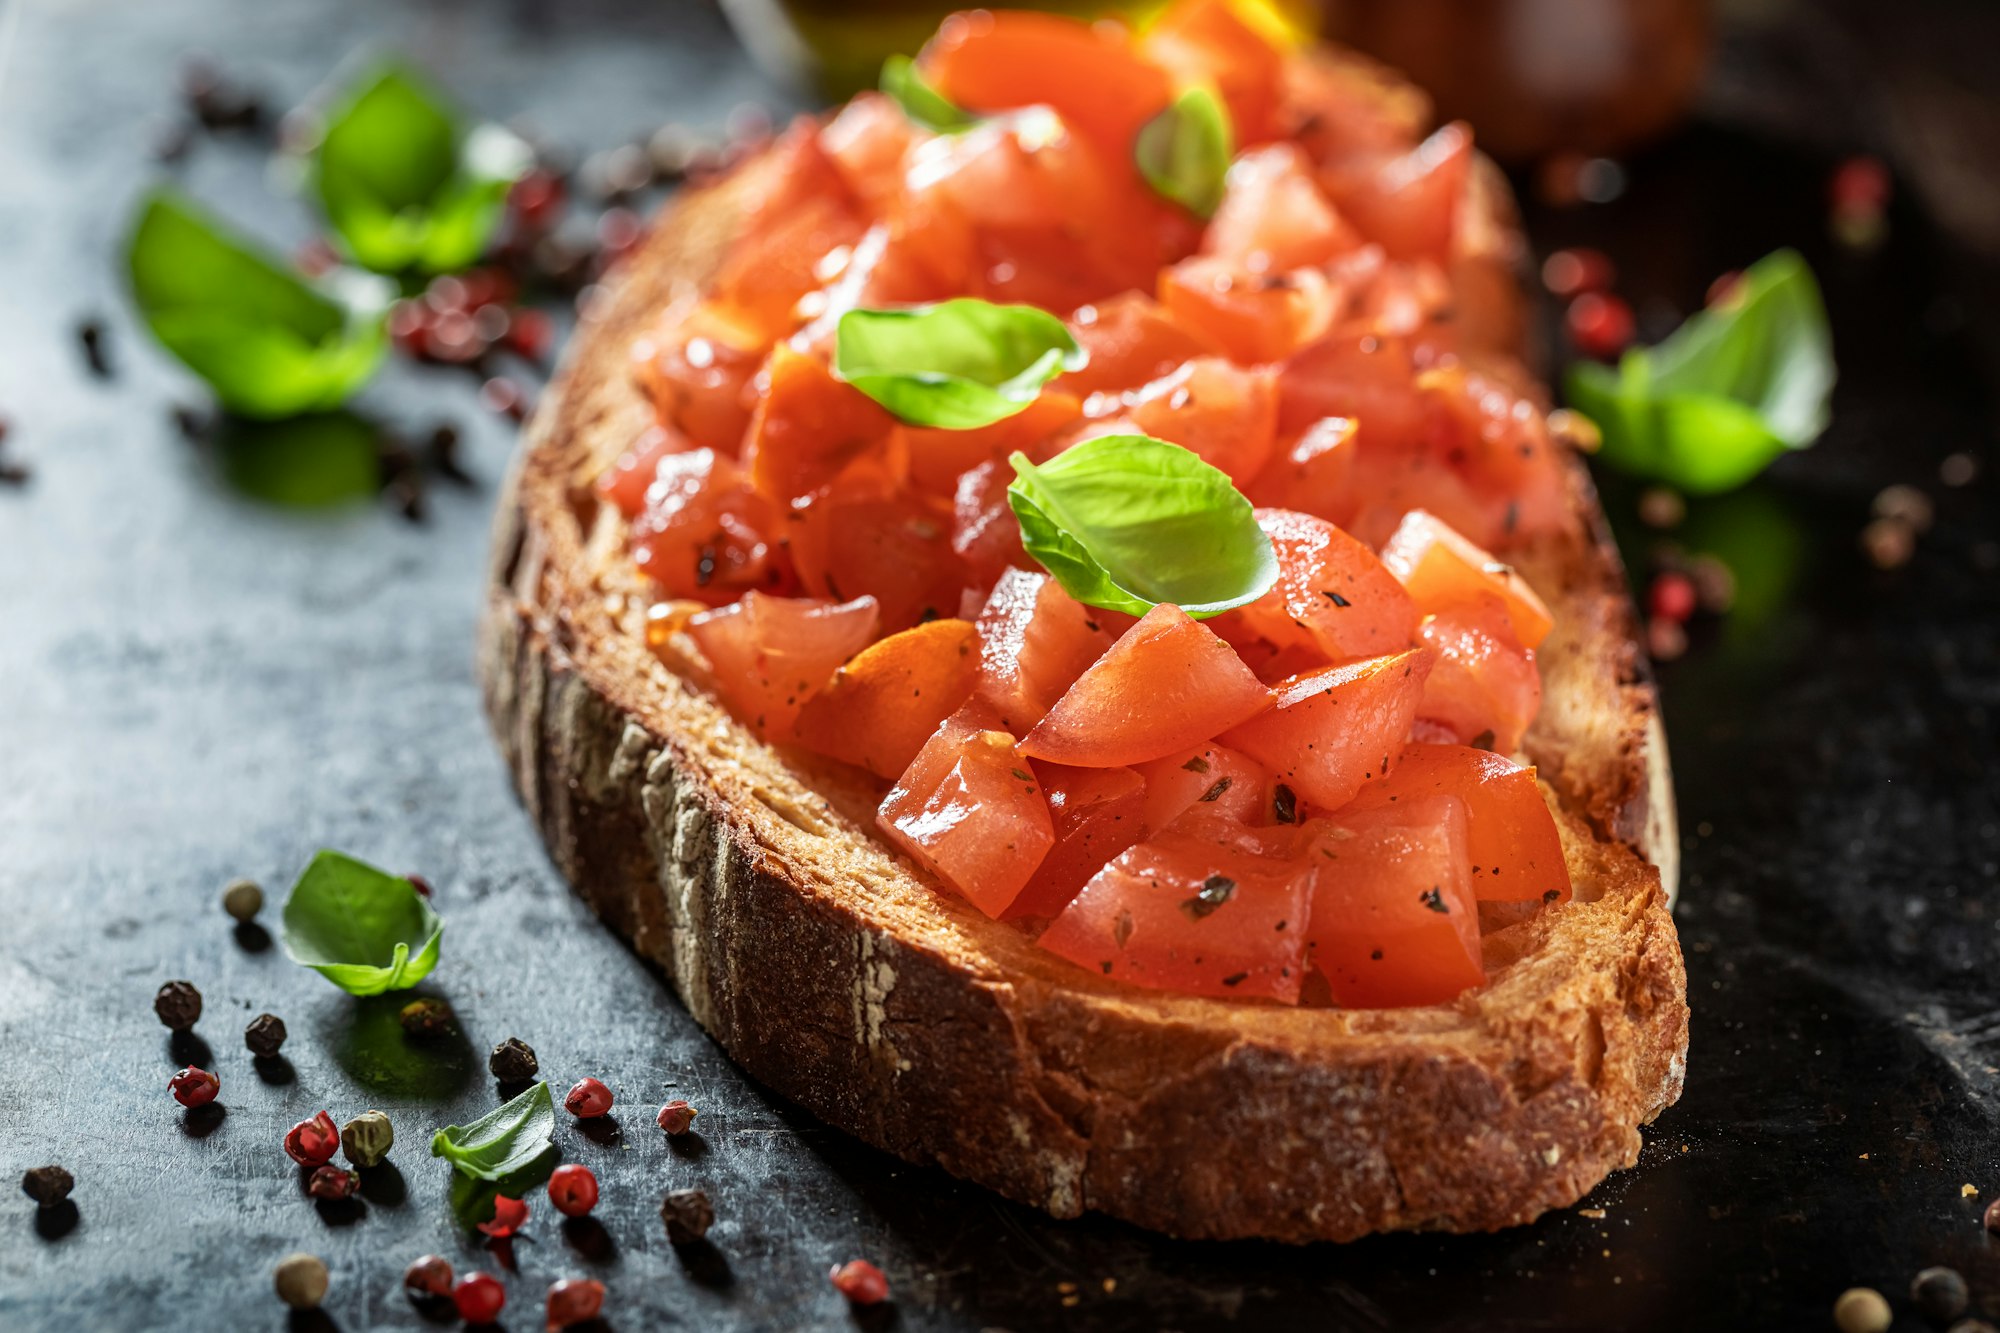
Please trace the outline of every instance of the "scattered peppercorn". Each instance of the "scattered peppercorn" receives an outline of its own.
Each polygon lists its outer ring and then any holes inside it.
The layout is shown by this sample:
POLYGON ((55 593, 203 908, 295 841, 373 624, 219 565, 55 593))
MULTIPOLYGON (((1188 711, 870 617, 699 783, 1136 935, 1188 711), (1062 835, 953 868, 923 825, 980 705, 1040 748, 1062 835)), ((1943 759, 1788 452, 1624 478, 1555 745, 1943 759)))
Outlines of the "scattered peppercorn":
POLYGON ((170 1081, 170 1089, 176 1101, 185 1107, 195 1108, 210 1104, 219 1092, 219 1078, 211 1072, 190 1066, 178 1072, 170 1081))
POLYGON ((1952 1323, 1946 1333, 2000 1333, 1993 1324, 1979 1318, 1967 1318, 1952 1323))
POLYGON ((1662 662, 1675 660, 1685 655, 1688 645, 1686 630, 1680 622, 1662 617, 1653 617, 1646 624, 1648 654, 1653 660, 1662 662))
POLYGON ((1731 568, 1718 557, 1704 555, 1695 557, 1688 562, 1687 573, 1694 585, 1701 609, 1712 614, 1724 614, 1733 606, 1736 594, 1736 580, 1731 568))
POLYGON ((587 1214, 595 1207, 599 1197, 599 1187, 592 1171, 579 1164, 567 1164, 558 1168, 550 1177, 547 1188, 550 1199, 555 1208, 566 1216, 575 1217, 587 1214))
POLYGON ((476 1229, 489 1236, 497 1238, 511 1236, 526 1222, 529 1210, 524 1200, 505 1196, 497 1196, 494 1201, 494 1217, 477 1225, 476 1229))
POLYGON ((274 1270, 274 1287, 277 1295, 286 1305, 295 1309, 316 1309, 325 1296, 329 1283, 328 1271, 322 1260, 310 1254, 293 1253, 281 1259, 274 1270))
POLYGON ((412 1001, 401 1009, 399 1018, 404 1031, 412 1036, 429 1037, 448 1032, 454 1025, 454 1015, 449 1005, 441 1000, 427 997, 412 1001))
POLYGON ((161 985, 154 1002, 155 1011, 161 1022, 174 1031, 187 1031, 199 1020, 203 1007, 201 994, 190 981, 174 980, 161 985))
POLYGON ((500 1280, 485 1272, 474 1272, 466 1275, 454 1284, 451 1295, 455 1307, 461 1319, 470 1324, 490 1323, 496 1319, 506 1303, 506 1292, 500 1280))
POLYGON ((109 378, 112 372, 105 348, 106 329, 101 321, 91 318, 78 324, 77 333, 85 354, 87 364, 93 375, 99 378, 109 378))
POLYGON ((1863 529, 1861 542, 1870 559, 1880 570, 1892 570, 1906 564, 1914 553, 1916 531, 1907 523, 1896 518, 1876 518, 1863 529))
POLYGON ((533 1049, 517 1038, 510 1037, 493 1048, 489 1058, 489 1070, 497 1080, 504 1083, 523 1082, 533 1079, 539 1071, 539 1064, 533 1049))
POLYGON ((1834 1321, 1841 1333, 1887 1333, 1893 1321, 1893 1313, 1886 1299, 1875 1289, 1858 1287, 1843 1292, 1837 1299, 1833 1308, 1834 1321))
POLYGON ((702 1240, 714 1223, 715 1213, 712 1202, 704 1191, 696 1189, 670 1191, 663 1200, 661 1214, 670 1244, 683 1245, 702 1240))
POLYGON ((562 1328, 596 1318, 602 1308, 606 1288, 598 1280, 583 1278, 566 1278, 558 1281, 550 1287, 547 1299, 547 1325, 551 1328, 562 1328))
POLYGON ((237 921, 250 921, 260 912, 264 902, 264 893, 257 883, 248 879, 236 879, 226 886, 221 899, 225 912, 237 921))
POLYGON ((1652 616, 1683 623, 1691 618, 1697 608, 1697 591, 1691 579, 1685 574, 1675 571, 1667 571, 1656 576, 1648 592, 1648 607, 1652 616))
POLYGON ((1934 505, 1930 498, 1916 487, 1904 484, 1896 484, 1885 488, 1874 497, 1872 511, 1876 517, 1904 522, 1916 533, 1921 534, 1929 530, 1934 520, 1934 505))
POLYGON ((288 1155, 300 1165, 317 1167, 329 1162, 340 1145, 339 1131, 329 1112, 321 1110, 310 1119, 295 1124, 285 1135, 284 1148, 288 1155))
POLYGON ((1679 493, 1666 487, 1648 487, 1638 499, 1638 514, 1642 522, 1655 529, 1666 530, 1678 527, 1686 515, 1686 502, 1679 493))
POLYGON ((1955 452, 1942 459, 1939 468, 1939 478, 1945 486, 1959 488, 1969 485, 1977 476, 1979 468, 1978 461, 1971 453, 1955 452))
POLYGON ((313 1198, 328 1201, 341 1201, 349 1198, 358 1190, 359 1178, 355 1173, 329 1164, 320 1166, 314 1170, 308 1181, 307 1191, 313 1198))
POLYGON ((426 1254, 413 1261, 404 1272, 403 1283, 407 1291, 417 1295, 435 1297, 449 1297, 453 1283, 453 1270, 450 1263, 438 1255, 426 1254))
POLYGON ((865 1260, 854 1260, 842 1265, 835 1265, 830 1272, 830 1279, 835 1288, 852 1303, 865 1306, 878 1304, 888 1299, 889 1289, 887 1278, 878 1267, 865 1260))
POLYGON ((529 409, 527 394, 517 382, 508 378, 496 376, 488 379, 482 384, 479 394, 482 404, 494 413, 506 416, 517 423, 526 419, 529 409))
POLYGON ((1573 301, 1565 315, 1565 325, 1571 341, 1580 354, 1594 359, 1609 360, 1624 350, 1632 341, 1635 325, 1631 309, 1622 298, 1610 293, 1585 292, 1573 301))
POLYGON ((22 1190, 42 1208, 52 1207, 68 1198, 74 1186, 74 1180, 70 1172, 58 1165, 51 1164, 25 1171, 22 1180, 22 1190))
POLYGON ((1575 247, 1552 252, 1544 262, 1541 272, 1544 285, 1551 294, 1566 299, 1588 292, 1601 292, 1609 289, 1615 283, 1615 270, 1611 260, 1600 251, 1584 247, 1575 247))
POLYGON ((245 1029, 245 1045, 254 1055, 261 1058, 270 1058, 278 1054, 287 1037, 287 1029, 281 1018, 264 1012, 251 1022, 245 1029))
POLYGON ((593 1077, 585 1077, 576 1083, 566 1095, 564 1105, 571 1114, 581 1119, 599 1117, 609 1112, 613 1104, 613 1093, 604 1083, 593 1077))
POLYGON ((355 1167, 366 1168, 377 1166, 387 1157, 394 1142, 393 1128, 386 1114, 377 1110, 370 1110, 351 1120, 341 1129, 340 1139, 342 1148, 347 1158, 355 1167))
POLYGON ((1969 1292, 1963 1276, 1950 1267, 1936 1266, 1920 1271, 1912 1281, 1910 1289, 1911 1299, 1926 1319, 1938 1324, 1945 1323, 1965 1313, 1969 1299, 1969 1292))
POLYGON ((672 1099, 662 1106, 657 1117, 658 1126, 670 1136, 678 1136, 690 1132, 698 1112, 685 1099, 672 1099))
POLYGON ((1986 1208, 1983 1219, 1986 1230, 1995 1234, 2000 1234, 2000 1198, 1997 1198, 1986 1208))

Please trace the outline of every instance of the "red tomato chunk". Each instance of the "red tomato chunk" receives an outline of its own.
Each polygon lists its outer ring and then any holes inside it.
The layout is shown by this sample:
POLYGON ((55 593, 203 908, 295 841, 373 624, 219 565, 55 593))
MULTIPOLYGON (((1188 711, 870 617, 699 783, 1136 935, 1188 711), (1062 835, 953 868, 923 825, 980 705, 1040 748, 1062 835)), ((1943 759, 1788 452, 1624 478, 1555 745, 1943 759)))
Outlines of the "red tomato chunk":
POLYGON ((735 604, 693 616, 686 628, 714 669, 717 689, 734 711, 767 739, 781 741, 791 738, 793 723, 809 698, 825 685, 837 667, 872 641, 879 621, 875 599, 865 596, 843 604, 823 600, 776 598, 751 591, 735 604))
POLYGON ((1295 675, 1275 687, 1271 709, 1223 734, 1220 739, 1263 763, 1317 811, 1328 811, 1347 804, 1367 781, 1383 776, 1403 747, 1431 668, 1430 652, 1416 649, 1394 655, 1367 659, 1295 675))
POLYGON ((1480 899, 1493 901, 1570 900, 1571 881, 1556 823, 1535 782, 1535 771, 1494 753, 1457 745, 1415 744, 1404 748, 1388 778, 1369 783, 1341 814, 1420 800, 1432 795, 1450 795, 1464 803, 1473 888, 1480 899))

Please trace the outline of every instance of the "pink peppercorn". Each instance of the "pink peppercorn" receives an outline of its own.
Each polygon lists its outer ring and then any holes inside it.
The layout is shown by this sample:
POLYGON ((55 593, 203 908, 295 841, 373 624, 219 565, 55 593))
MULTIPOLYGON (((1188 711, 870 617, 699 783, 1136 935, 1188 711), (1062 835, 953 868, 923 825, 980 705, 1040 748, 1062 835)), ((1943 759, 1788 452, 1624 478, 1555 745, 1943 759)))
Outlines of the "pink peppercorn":
POLYGON ((614 1095, 604 1083, 594 1077, 586 1077, 575 1084, 565 1096, 565 1108, 573 1115, 579 1118, 592 1118, 605 1115, 612 1109, 614 1095))
POLYGON ((498 1317, 506 1302, 506 1292, 501 1282, 490 1274, 475 1271, 460 1278, 452 1288, 452 1299, 459 1316, 466 1322, 472 1324, 490 1323, 498 1317))
POLYGON ((498 1238, 511 1236, 527 1220, 529 1209, 523 1200, 498 1195, 495 1200, 495 1214, 493 1219, 477 1224, 477 1230, 489 1236, 498 1238))
POLYGON ((1632 340, 1635 329, 1634 319, 1630 308, 1622 298, 1608 293, 1586 292, 1572 302, 1566 315, 1566 326, 1572 343, 1580 353, 1591 358, 1607 360, 1621 353, 1632 340))
POLYGON ((284 1138, 284 1148, 288 1155, 300 1165, 317 1167, 328 1162, 339 1148, 339 1130, 329 1113, 322 1110, 310 1119, 294 1125, 284 1138))
POLYGON ((599 1186, 592 1172, 586 1167, 576 1164, 568 1164, 558 1168, 551 1176, 547 1188, 552 1203, 557 1210, 567 1216, 577 1217, 589 1213, 598 1201, 599 1186))
POLYGON ((835 1288, 852 1303, 865 1306, 878 1304, 888 1299, 889 1289, 887 1278, 878 1267, 865 1260, 854 1260, 842 1265, 837 1265, 830 1271, 830 1279, 835 1288))
POLYGON ((657 1117, 658 1126, 669 1135, 677 1136, 690 1132, 697 1112, 688 1102, 682 1099, 673 1099, 662 1105, 657 1117))
POLYGON ((355 1173, 333 1165, 329 1164, 316 1168, 309 1179, 307 1187, 308 1192, 313 1198, 331 1201, 344 1200, 351 1197, 358 1189, 359 1179, 355 1173))
POLYGON ((1651 586, 1648 599, 1649 609, 1653 616, 1677 622, 1684 622, 1691 618, 1697 608, 1698 596, 1693 582, 1687 575, 1674 571, 1668 571, 1657 576, 1651 586))
POLYGON ((601 1310, 605 1293, 603 1283, 593 1279, 566 1278, 558 1281, 550 1287, 547 1299, 547 1323, 550 1328, 566 1327, 595 1318, 601 1310))
POLYGON ((406 1270, 403 1280, 405 1288, 414 1294, 435 1297, 449 1296, 453 1283, 453 1270, 451 1264, 441 1256, 426 1254, 413 1261, 406 1270))
POLYGON ((219 1092, 219 1078, 211 1072, 190 1066, 183 1069, 170 1080, 169 1086, 173 1096, 183 1107, 194 1108, 204 1106, 213 1101, 219 1092))

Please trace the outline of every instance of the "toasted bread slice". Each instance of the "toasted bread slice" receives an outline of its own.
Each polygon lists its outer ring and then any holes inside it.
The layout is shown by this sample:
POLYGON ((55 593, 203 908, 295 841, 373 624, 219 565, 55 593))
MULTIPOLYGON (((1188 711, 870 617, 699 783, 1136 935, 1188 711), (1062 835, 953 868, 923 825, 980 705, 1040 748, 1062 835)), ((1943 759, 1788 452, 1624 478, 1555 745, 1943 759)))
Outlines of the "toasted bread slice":
MULTIPOLYGON (((1657 863, 1671 874, 1675 838, 1664 749, 1622 576, 1583 468, 1572 468, 1567 535, 1511 556, 1555 611, 1557 628, 1540 652, 1546 704, 1527 745, 1561 827, 1576 901, 1485 926, 1486 986, 1444 1006, 1374 1011, 1284 1007, 1133 990, 1073 967, 931 883, 871 833, 877 790, 851 771, 761 743, 692 678, 668 669, 646 644, 643 603, 616 514, 595 500, 588 483, 650 419, 629 375, 628 347, 665 305, 706 280, 733 231, 740 188, 728 181, 685 197, 619 272, 534 421, 501 502, 478 664, 492 721, 523 798, 558 866, 599 915, 662 968, 691 1013, 751 1075, 838 1127, 915 1162, 930 1163, 1066 1218, 1092 1208, 1179 1236, 1346 1239, 1385 1229, 1497 1229, 1571 1203, 1639 1152, 1639 1129, 1680 1094, 1688 1029, 1684 970, 1657 863)), ((1504 186, 1488 167, 1477 193, 1499 271, 1517 242, 1504 186)), ((1518 290, 1489 282, 1483 320, 1505 340, 1519 336, 1518 290)))

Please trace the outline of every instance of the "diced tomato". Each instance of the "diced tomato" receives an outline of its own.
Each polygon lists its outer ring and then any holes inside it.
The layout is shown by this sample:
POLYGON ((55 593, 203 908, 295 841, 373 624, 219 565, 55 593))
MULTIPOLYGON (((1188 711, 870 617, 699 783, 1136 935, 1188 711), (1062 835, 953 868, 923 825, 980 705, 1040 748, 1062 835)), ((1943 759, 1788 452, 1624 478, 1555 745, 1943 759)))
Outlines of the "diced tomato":
POLYGON ((1378 548, 1385 544, 1407 514, 1419 508, 1432 513, 1482 547, 1491 547, 1504 536, 1505 504, 1494 504, 1494 497, 1477 495, 1459 471, 1420 449, 1384 448, 1364 432, 1358 437, 1354 484, 1361 502, 1351 521, 1350 531, 1365 543, 1378 548))
POLYGON ((1256 475, 1268 460, 1274 444, 1277 415, 1276 372, 1267 367, 1241 368, 1222 358, 1203 356, 1190 360, 1162 378, 1113 400, 1142 433, 1184 446, 1241 483, 1256 475))
POLYGON ((1295 830, 1250 830, 1221 819, 1187 816, 1124 852, 1093 879, 1039 939, 1041 946, 1079 966, 1136 986, 1200 995, 1297 1002, 1303 976, 1305 931, 1316 868, 1294 853, 1295 830))
POLYGON ((1355 489, 1356 425, 1352 418, 1326 417, 1314 422, 1276 450, 1276 455, 1245 491, 1259 507, 1291 509, 1338 523, 1348 517, 1358 502, 1355 489))
POLYGON ((807 699, 824 685, 837 667, 874 640, 879 618, 875 598, 865 595, 847 603, 775 597, 752 591, 733 604, 696 614, 685 627, 713 668, 717 690, 734 712, 768 740, 790 740, 794 721, 807 699))
POLYGON ((1382 245, 1390 256, 1400 259, 1427 258, 1443 264, 1448 258, 1457 210, 1466 190, 1471 166, 1472 134, 1463 122, 1446 124, 1413 149, 1386 159, 1362 156, 1352 164, 1340 164, 1323 173, 1323 184, 1339 209, 1368 238, 1382 245))
POLYGON ((951 547, 965 564, 971 587, 990 591, 1009 568, 1025 569, 1033 563, 1024 550, 1019 523, 1007 499, 1007 490, 1015 475, 1009 463, 997 459, 981 464, 960 477, 955 498, 951 547))
POLYGON ((1335 335, 1311 345, 1289 360, 1280 370, 1280 433, 1297 432, 1328 416, 1355 420, 1359 434, 1371 443, 1397 450, 1421 440, 1426 415, 1423 400, 1413 383, 1416 367, 1407 341, 1364 335, 1335 335))
POLYGON ((1199 257, 1182 261, 1159 272, 1158 297, 1174 318, 1242 364, 1280 361, 1326 332, 1337 314, 1338 295, 1323 272, 1312 268, 1279 273, 1250 273, 1213 258, 1199 257))
POLYGON ((1518 573, 1463 537, 1443 521, 1419 509, 1407 514, 1380 553, 1382 564, 1404 584, 1420 612, 1433 614, 1485 593, 1500 597, 1505 605, 1515 637, 1528 649, 1537 648, 1553 626, 1553 617, 1542 600, 1518 573))
POLYGON ((1436 794, 1369 810, 1344 810, 1318 828, 1316 878, 1308 938, 1308 962, 1327 980, 1334 1000, 1342 1006, 1376 1008, 1446 1003, 1484 982, 1476 900, 1471 889, 1465 807, 1456 797, 1436 794))
POLYGON ((791 511, 788 535, 791 557, 802 587, 811 594, 839 598, 858 589, 869 591, 880 603, 883 628, 892 632, 955 612, 968 574, 952 548, 952 511, 946 503, 897 488, 885 467, 863 458, 791 511))
POLYGON ((1419 632, 1420 640, 1435 652, 1436 661, 1417 713, 1449 728, 1460 742, 1510 755, 1517 750, 1541 703, 1541 682, 1532 651, 1524 647, 1514 633, 1507 604, 1494 594, 1482 592, 1426 618, 1419 632))
POLYGON ((943 721, 878 808, 878 825, 886 837, 988 916, 998 917, 1011 905, 1054 844, 1055 835, 1047 802, 1029 765, 1016 753, 1014 740, 988 708, 974 700, 943 721))
POLYGON ((776 507, 749 487, 740 468, 729 457, 705 448, 658 456, 642 502, 644 507, 630 528, 629 543, 635 564, 668 596, 722 604, 750 590, 776 594, 792 590, 792 571, 776 541, 782 522, 776 507))
POLYGON ((1043 391, 1021 411, 989 425, 962 431, 899 426, 907 445, 909 474, 913 485, 926 494, 951 497, 965 473, 990 460, 1005 460, 1018 450, 1036 452, 1035 446, 1074 423, 1081 415, 1082 403, 1071 393, 1051 389, 1043 391))
POLYGON ((804 121, 784 134, 756 164, 750 203, 737 218, 734 237, 712 284, 713 301, 727 318, 769 342, 792 331, 799 322, 799 299, 820 286, 819 267, 830 250, 855 244, 867 228, 867 218, 832 160, 822 148, 811 121, 804 121))
POLYGON ((1075 768, 1043 761, 1032 764, 1047 797, 1055 838, 1055 844, 1005 915, 1009 918, 1051 918, 1061 912, 1086 882, 1143 836, 1146 785, 1132 768, 1075 768))
POLYGON ((1482 497, 1490 516, 1489 524, 1506 542, 1558 530, 1570 519, 1566 484, 1559 448, 1550 436, 1540 406, 1497 376, 1469 371, 1462 364, 1423 371, 1415 383, 1426 399, 1429 452, 1463 476, 1471 490, 1482 497))
POLYGON ((1246 273, 1278 273, 1325 264, 1337 255, 1362 245, 1363 239, 1327 201, 1301 152, 1291 144, 1276 144, 1241 155, 1229 168, 1224 196, 1205 234, 1202 252, 1246 273))
POLYGON ((646 493, 653 483, 659 463, 666 456, 688 450, 689 442, 672 428, 656 424, 645 429, 609 470, 599 476, 594 485, 596 492, 629 519, 636 517, 645 506, 646 493))
POLYGON ((1209 738, 1265 709, 1271 696, 1229 645, 1174 605, 1155 605, 1070 687, 1021 742, 1023 754, 1084 767, 1130 765, 1156 759, 1209 738))
POLYGON ((1251 827, 1274 823, 1275 780, 1267 768, 1240 752, 1210 741, 1137 766, 1146 786, 1143 815, 1146 830, 1161 830, 1190 810, 1223 817, 1251 827))
POLYGON ((1181 85, 1202 84, 1214 86, 1228 106, 1238 147, 1262 143, 1279 132, 1278 105, 1282 87, 1284 55, 1238 17, 1227 0, 1181 0, 1156 19, 1139 42, 1141 54, 1170 72, 1181 85))
POLYGON ((1266 765, 1301 798, 1318 811, 1336 810, 1351 800, 1365 782, 1383 776, 1403 748, 1430 670, 1431 653, 1415 648, 1401 653, 1340 664, 1290 677, 1275 688, 1272 708, 1220 735, 1220 739, 1266 765))
POLYGON ((1189 359, 1215 350, 1178 322, 1153 298, 1141 292, 1126 292, 1075 310, 1068 322, 1070 332, 1088 358, 1083 368, 1060 375, 1054 386, 1081 396, 1133 388, 1162 378, 1189 359))
POLYGON ((1417 141, 1433 117, 1429 98, 1397 74, 1367 57, 1328 46, 1304 51, 1284 63, 1282 119, 1315 161, 1323 163, 1345 160, 1359 154, 1398 151, 1417 141))
POLYGON ((765 355, 765 345, 750 332, 722 319, 712 305, 705 304, 689 314, 671 310, 656 333, 633 344, 634 374, 661 418, 696 444, 735 456, 740 452, 752 414, 751 384, 765 355))
POLYGON ((1096 144, 1108 163, 1129 164, 1137 130, 1167 106, 1174 92, 1167 72, 1139 57, 1126 33, 1109 26, 1025 11, 973 11, 948 18, 918 59, 922 71, 946 98, 971 111, 988 112, 1039 105, 1048 106, 1096 144))
POLYGON ((751 422, 744 458, 752 483, 760 492, 782 503, 804 498, 831 482, 846 464, 888 433, 895 421, 888 413, 858 390, 836 379, 822 361, 781 344, 773 350, 765 373, 769 385, 762 390, 751 422))
POLYGON ((805 704, 794 730, 799 744, 891 779, 900 776, 944 719, 959 709, 971 694, 978 667, 978 644, 975 626, 961 619, 939 619, 889 635, 865 648, 835 671, 830 681, 805 704))
POLYGON ((1401 752, 1388 778, 1369 783, 1340 814, 1405 804, 1440 795, 1456 796, 1465 806, 1467 850, 1472 869, 1471 881, 1477 898, 1494 901, 1570 900, 1571 881, 1558 830, 1535 780, 1535 769, 1521 767, 1501 755, 1454 744, 1413 744, 1401 752))
POLYGON ((1280 646, 1304 636, 1331 661, 1402 651, 1414 641, 1419 615, 1408 593, 1369 548, 1329 521, 1289 510, 1257 510, 1258 523, 1272 541, 1279 563, 1279 579, 1272 589, 1241 611, 1246 623, 1280 646))
POLYGON ((1036 725, 1083 674, 1113 646, 1114 636, 1106 626, 1107 613, 1078 604, 1048 574, 1010 567, 1000 577, 977 621, 982 643, 978 694, 995 709, 1008 729, 1024 733, 1036 725))
POLYGON ((852 98, 820 131, 820 146, 835 165, 848 189, 876 216, 882 216, 902 188, 904 157, 920 133, 893 100, 879 92, 865 91, 852 98))

